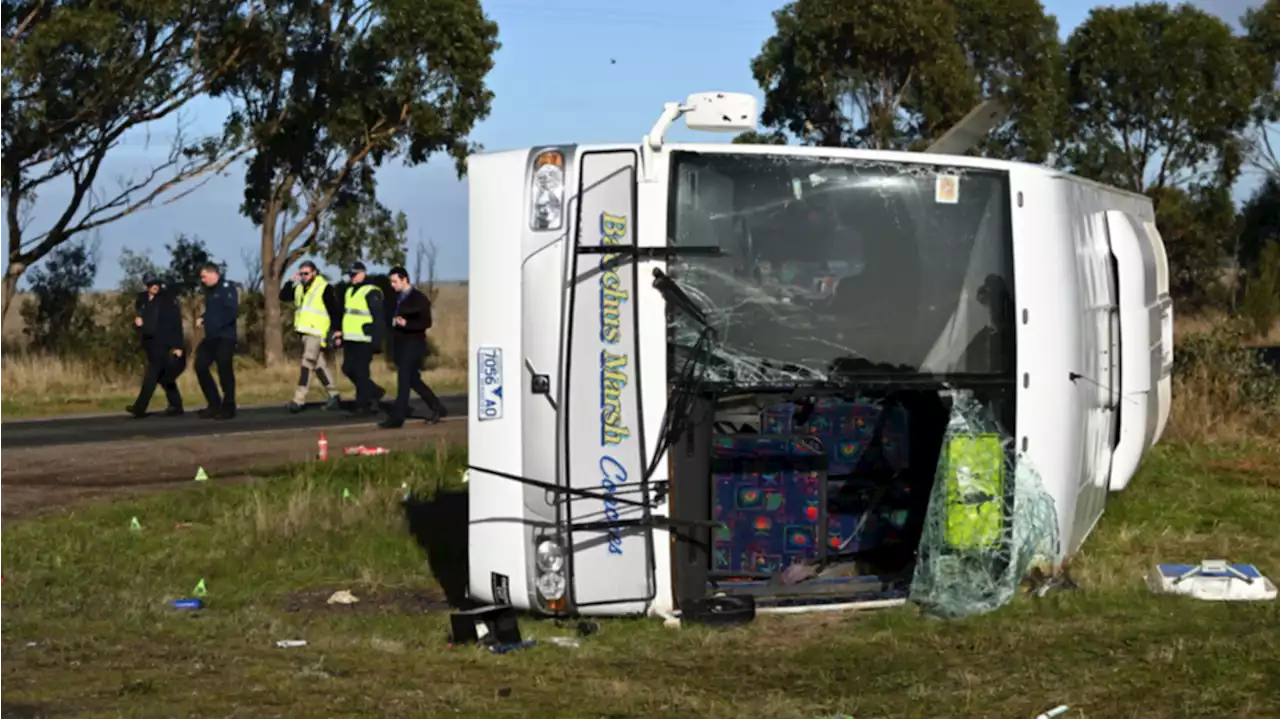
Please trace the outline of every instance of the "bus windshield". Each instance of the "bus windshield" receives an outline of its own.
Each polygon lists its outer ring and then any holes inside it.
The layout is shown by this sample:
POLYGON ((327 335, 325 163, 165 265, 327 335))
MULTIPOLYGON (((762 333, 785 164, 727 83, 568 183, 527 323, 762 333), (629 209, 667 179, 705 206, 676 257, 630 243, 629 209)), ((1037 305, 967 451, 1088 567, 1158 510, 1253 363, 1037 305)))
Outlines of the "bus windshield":
MULTIPOLYGON (((714 333, 705 380, 744 387, 835 381, 846 375, 1008 375, 1013 372, 1014 322, 1012 251, 1008 178, 1005 172, 909 163, 776 154, 673 152, 668 241, 673 247, 719 247, 718 256, 676 253, 669 274, 704 312, 714 333)), ((670 313, 668 334, 673 359, 692 350, 703 328, 676 312, 670 313)))

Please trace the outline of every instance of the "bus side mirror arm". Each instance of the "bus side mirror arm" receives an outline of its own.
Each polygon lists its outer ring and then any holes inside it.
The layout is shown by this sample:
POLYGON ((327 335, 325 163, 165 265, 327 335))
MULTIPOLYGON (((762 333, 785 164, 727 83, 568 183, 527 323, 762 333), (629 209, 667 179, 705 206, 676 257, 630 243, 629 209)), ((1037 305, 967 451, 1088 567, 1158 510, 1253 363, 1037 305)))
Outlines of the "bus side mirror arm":
POLYGON ((663 112, 648 134, 644 136, 641 145, 641 158, 642 182, 652 182, 656 180, 656 170, 654 158, 657 152, 661 150, 665 139, 665 134, 673 123, 690 108, 679 103, 665 103, 663 112))

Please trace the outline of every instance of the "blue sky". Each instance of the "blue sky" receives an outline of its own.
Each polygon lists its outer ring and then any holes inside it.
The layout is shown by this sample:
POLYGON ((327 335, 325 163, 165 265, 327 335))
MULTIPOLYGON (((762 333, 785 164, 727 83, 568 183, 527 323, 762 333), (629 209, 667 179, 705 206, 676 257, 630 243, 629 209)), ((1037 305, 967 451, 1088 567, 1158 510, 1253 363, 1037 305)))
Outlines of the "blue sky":
MULTIPOLYGON (((491 115, 472 134, 488 151, 557 142, 638 141, 658 116, 664 102, 680 100, 692 92, 711 90, 758 92, 748 65, 774 29, 771 14, 784 0, 739 0, 702 3, 676 0, 595 0, 487 0, 483 4, 490 17, 497 21, 502 45, 488 83, 496 95, 491 115)), ((242 193, 242 173, 237 168, 174 204, 149 209, 102 228, 99 236, 101 256, 98 286, 113 286, 121 279, 117 258, 125 247, 163 258, 163 245, 179 233, 198 234, 227 265, 231 278, 244 278, 243 254, 257 252, 258 231, 237 212, 242 193)), ((417 167, 385 166, 379 173, 380 198, 394 210, 404 210, 410 222, 410 240, 432 239, 439 248, 438 274, 442 279, 463 278, 467 272, 466 183, 457 181, 451 161, 438 159, 417 167)), ((143 173, 154 157, 165 155, 176 123, 166 122, 133 136, 109 158, 102 173, 104 191, 115 186, 115 178, 143 173)), ((1084 19, 1092 7, 1113 4, 1075 0, 1043 0, 1048 11, 1057 16, 1064 36, 1084 19)), ((225 105, 206 100, 186 108, 187 134, 214 131, 220 125, 225 105)), ((30 232, 47 227, 66 204, 68 187, 48 187, 36 205, 30 232)), ((1201 0, 1197 4, 1234 22, 1255 0, 1201 0)), ((695 137, 680 124, 669 134, 673 141, 695 137)))

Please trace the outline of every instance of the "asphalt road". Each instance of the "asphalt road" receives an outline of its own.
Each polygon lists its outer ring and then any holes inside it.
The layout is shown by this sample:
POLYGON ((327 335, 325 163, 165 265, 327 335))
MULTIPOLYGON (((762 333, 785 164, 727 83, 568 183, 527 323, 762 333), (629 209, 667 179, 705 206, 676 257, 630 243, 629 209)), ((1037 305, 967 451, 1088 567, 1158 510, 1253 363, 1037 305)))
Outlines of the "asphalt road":
MULTIPOLYGON (((378 417, 354 419, 344 411, 325 411, 318 402, 297 415, 288 412, 283 406, 242 408, 234 419, 223 421, 199 419, 194 411, 173 419, 157 413, 142 419, 134 419, 125 414, 73 418, 7 421, 0 426, 0 449, 70 445, 89 443, 247 433, 276 430, 337 427, 377 423, 378 417)), ((468 407, 467 395, 442 395, 441 399, 452 417, 466 416, 468 407)), ((425 407, 415 399, 410 408, 410 413, 423 418, 427 413, 425 407)))

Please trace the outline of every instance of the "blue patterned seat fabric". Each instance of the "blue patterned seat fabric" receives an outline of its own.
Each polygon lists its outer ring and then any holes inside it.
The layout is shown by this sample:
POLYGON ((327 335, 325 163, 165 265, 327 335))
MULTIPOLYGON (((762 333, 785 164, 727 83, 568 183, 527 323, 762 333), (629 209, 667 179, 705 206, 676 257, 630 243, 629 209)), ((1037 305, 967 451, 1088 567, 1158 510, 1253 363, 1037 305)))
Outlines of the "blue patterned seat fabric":
POLYGON ((761 414, 762 433, 715 436, 712 452, 714 519, 724 525, 714 532, 712 570, 747 575, 777 573, 792 563, 816 561, 821 540, 834 550, 859 551, 893 539, 904 518, 897 513, 878 511, 867 517, 857 538, 845 545, 845 540, 854 534, 878 487, 858 476, 876 470, 905 468, 907 461, 907 418, 904 410, 895 407, 885 419, 881 452, 868 452, 881 409, 877 404, 822 400, 803 424, 795 422, 797 406, 790 403, 768 407, 761 414), (819 531, 820 507, 825 501, 828 507, 826 532, 819 531), (828 474, 844 476, 828 481, 828 474))

